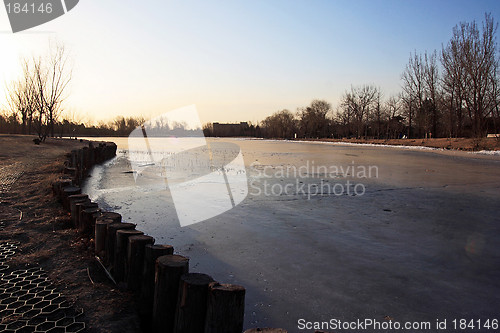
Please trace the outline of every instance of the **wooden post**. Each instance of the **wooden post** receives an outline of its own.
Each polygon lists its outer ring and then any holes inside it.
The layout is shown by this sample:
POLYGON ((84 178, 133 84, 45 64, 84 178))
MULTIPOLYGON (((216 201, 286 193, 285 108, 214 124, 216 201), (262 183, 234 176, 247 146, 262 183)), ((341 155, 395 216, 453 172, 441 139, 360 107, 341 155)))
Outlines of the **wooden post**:
POLYGON ((95 164, 95 150, 94 145, 92 141, 89 142, 88 159, 89 169, 93 167, 95 164))
POLYGON ((86 194, 77 194, 69 196, 68 195, 68 200, 70 204, 70 206, 72 202, 82 200, 88 199, 88 195, 86 194))
POLYGON ((156 262, 155 283, 155 287, 153 309, 153 332, 158 333, 172 333, 174 329, 175 313, 178 297, 180 277, 189 271, 189 259, 179 255, 166 255, 158 258, 156 262))
POLYGON ((77 176, 78 184, 82 184, 81 183, 83 179, 84 171, 84 153, 83 149, 79 149, 78 151, 77 164, 77 176))
POLYGON ((74 224, 73 215, 74 214, 73 212, 75 208, 74 204, 77 202, 82 202, 87 200, 91 201, 88 199, 88 195, 84 194, 75 194, 77 195, 72 195, 68 197, 68 210, 72 215, 71 214, 71 219, 73 222, 74 224))
POLYGON ((131 230, 135 229, 136 225, 129 223, 113 223, 107 225, 106 240, 105 242, 106 246, 106 253, 105 257, 106 259, 105 263, 112 266, 114 259, 114 253, 116 242, 116 232, 119 230, 126 229, 131 230))
POLYGON ((75 195, 81 194, 81 188, 72 186, 68 186, 64 188, 62 194, 62 199, 63 207, 66 211, 70 211, 69 201, 69 197, 75 195))
POLYGON ((140 286, 140 282, 142 275, 143 266, 144 262, 145 246, 148 245, 153 245, 155 241, 154 237, 143 235, 136 236, 132 236, 128 238, 127 259, 128 266, 127 283, 127 288, 130 290, 138 290, 140 286))
MULTIPOLYGON (((288 333, 288 331, 284 329, 278 328, 252 328, 254 329, 249 329, 244 332, 245 333, 257 333, 261 332, 266 333, 288 333)), ((315 331, 318 332, 320 331, 315 331)))
POLYGON ((80 203, 83 204, 90 204, 91 202, 91 200, 87 198, 86 199, 76 200, 70 201, 71 219, 75 228, 77 228, 79 227, 78 223, 79 219, 78 206, 76 205, 80 203))
POLYGON ((83 154, 83 160, 84 172, 88 171, 90 169, 89 160, 89 149, 88 147, 84 147, 82 148, 83 154))
POLYGON ((74 175, 74 173, 76 169, 75 168, 70 166, 66 166, 64 169, 63 174, 66 174, 71 176, 72 178, 74 175))
POLYGON ((207 305, 207 313, 204 333, 228 333, 241 332, 243 328, 245 296, 245 288, 241 286, 229 284, 221 284, 214 282, 209 285, 209 289, 207 305))
POLYGON ((113 158, 115 156, 116 156, 117 145, 113 142, 105 142, 103 146, 103 159, 106 160, 113 158))
POLYGON ((120 214, 112 212, 101 212, 101 216, 96 219, 95 234, 95 252, 98 257, 102 259, 103 262, 107 262, 108 258, 106 258, 106 252, 107 247, 106 244, 107 234, 107 230, 108 224, 115 223, 121 223, 122 218, 120 214))
POLYGON ((113 212, 102 212, 102 218, 106 219, 110 219, 114 221, 115 223, 119 223, 122 221, 122 217, 119 213, 113 212))
POLYGON ((60 201, 62 198, 62 192, 65 187, 72 186, 72 180, 70 179, 62 179, 57 181, 56 181, 54 186, 55 188, 55 194, 58 198, 60 201))
POLYGON ((195 333, 204 332, 205 323, 207 308, 208 287, 211 282, 214 282, 213 278, 208 275, 199 273, 190 273, 180 276, 179 296, 177 304, 174 333, 195 333))
POLYGON ((91 208, 97 208, 99 204, 91 202, 85 203, 86 202, 83 203, 77 203, 76 206, 77 213, 76 216, 76 223, 78 230, 84 229, 83 228, 81 219, 82 217, 81 215, 83 210, 91 208))
POLYGON ((114 223, 114 221, 110 219, 103 219, 101 215, 96 221, 95 232, 95 254, 100 258, 106 261, 105 256, 106 242, 106 236, 108 224, 114 223))
POLYGON ((150 331, 151 327, 152 316, 154 296, 155 278, 155 264, 158 257, 166 255, 173 255, 174 248, 170 245, 153 245, 149 244, 145 246, 144 263, 142 273, 141 293, 139 299, 139 313, 146 329, 150 331))
MULTIPOLYGON (((71 153, 71 157, 70 162, 71 167, 75 168, 76 170, 77 162, 77 150, 72 150, 71 153)), ((76 174, 75 175, 76 177, 76 174)))
POLYGON ((128 237, 138 235, 143 235, 143 232, 136 230, 118 230, 116 233, 116 243, 114 255, 113 266, 113 276, 117 282, 122 282, 127 281, 127 259, 128 237))
POLYGON ((100 210, 97 206, 92 208, 88 208, 81 211, 80 218, 80 227, 82 227, 78 230, 83 233, 94 233, 93 229, 95 224, 95 220, 100 214, 100 210))
POLYGON ((71 176, 71 178, 73 181, 74 179, 76 184, 77 169, 74 167, 65 167, 64 172, 64 174, 71 176))
POLYGON ((99 143, 97 147, 95 149, 95 157, 96 163, 101 163, 103 162, 102 155, 103 148, 102 143, 99 143))

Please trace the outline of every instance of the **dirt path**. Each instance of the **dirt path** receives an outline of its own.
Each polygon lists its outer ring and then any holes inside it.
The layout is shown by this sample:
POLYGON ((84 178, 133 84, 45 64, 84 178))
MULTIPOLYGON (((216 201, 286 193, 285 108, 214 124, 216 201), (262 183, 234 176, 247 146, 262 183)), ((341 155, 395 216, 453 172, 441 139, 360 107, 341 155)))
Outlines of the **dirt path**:
MULTIPOLYGON (((0 273, 0 293, 17 281, 27 278, 11 275, 23 272, 37 281, 44 281, 51 297, 58 300, 59 294, 64 300, 64 306, 73 312, 73 325, 70 331, 77 331, 79 323, 85 322, 88 332, 136 332, 140 331, 131 294, 117 289, 106 278, 93 258, 91 240, 80 237, 76 231, 70 228, 70 220, 68 215, 52 195, 50 188, 51 184, 61 173, 65 153, 82 146, 87 143, 71 140, 56 140, 49 139, 43 145, 34 145, 30 136, 11 136, 1 135, 0 140, 0 243, 10 255, 5 257, 1 267, 9 266, 0 273), (78 314, 83 310, 83 315, 78 314)), ((2 324, 21 327, 20 317, 4 316, 5 312, 2 316, 2 324)), ((4 299, 0 304, 0 310, 17 306, 8 304, 4 299)), ((35 302, 29 293, 23 296, 22 302, 35 302)), ((28 326, 34 328, 38 322, 31 320, 28 326)), ((50 328, 48 321, 42 329, 50 328)), ((0 329, 5 329, 10 327, 0 325, 0 329)), ((27 313, 27 320, 34 313, 27 313)))

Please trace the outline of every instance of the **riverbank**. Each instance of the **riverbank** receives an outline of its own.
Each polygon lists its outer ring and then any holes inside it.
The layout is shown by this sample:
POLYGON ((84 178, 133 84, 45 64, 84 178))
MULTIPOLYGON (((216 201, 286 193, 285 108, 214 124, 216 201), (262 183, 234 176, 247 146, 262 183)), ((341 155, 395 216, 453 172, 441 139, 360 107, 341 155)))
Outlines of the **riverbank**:
POLYGON ((52 196, 51 185, 61 174, 66 153, 88 145, 88 141, 61 139, 50 139, 39 145, 32 143, 33 136, 0 135, 0 220, 3 228, 0 228, 0 241, 15 241, 19 243, 17 254, 6 262, 12 268, 21 268, 38 266, 45 270, 51 281, 74 308, 83 309, 83 320, 86 324, 88 332, 140 332, 139 323, 134 307, 134 302, 130 293, 118 289, 109 282, 94 258, 92 240, 81 236, 71 226, 70 218, 56 198, 52 196))
MULTIPOLYGON (((500 139, 496 138, 442 138, 420 139, 330 139, 326 138, 318 139, 306 138, 308 139, 298 139, 294 141, 315 141, 351 144, 389 145, 392 146, 421 147, 448 150, 454 150, 472 152, 479 152, 500 151, 500 139)), ((123 141, 126 142, 129 137, 104 137, 109 140, 123 141)), ((218 139, 240 139, 240 137, 227 138, 221 137, 218 139)), ((103 137, 97 137, 95 139, 103 139, 103 137)), ((84 139, 91 139, 89 136, 84 139)), ((251 138, 250 139, 260 139, 262 138, 251 138)))

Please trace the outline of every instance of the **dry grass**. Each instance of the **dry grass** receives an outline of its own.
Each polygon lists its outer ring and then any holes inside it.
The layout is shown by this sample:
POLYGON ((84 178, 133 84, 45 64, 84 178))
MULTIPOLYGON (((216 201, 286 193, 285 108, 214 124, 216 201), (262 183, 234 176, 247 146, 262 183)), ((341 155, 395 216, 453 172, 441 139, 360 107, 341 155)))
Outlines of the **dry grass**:
POLYGON ((322 141, 358 143, 380 144, 389 145, 418 146, 422 146, 436 148, 469 151, 494 150, 500 150, 500 140, 497 138, 434 138, 432 139, 389 139, 391 140, 376 139, 322 139, 322 141))

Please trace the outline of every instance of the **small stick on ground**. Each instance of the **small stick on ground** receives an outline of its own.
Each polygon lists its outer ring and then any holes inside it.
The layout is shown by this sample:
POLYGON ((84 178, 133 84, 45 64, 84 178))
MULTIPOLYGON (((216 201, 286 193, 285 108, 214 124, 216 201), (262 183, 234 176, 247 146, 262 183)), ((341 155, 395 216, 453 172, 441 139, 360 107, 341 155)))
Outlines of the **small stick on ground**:
POLYGON ((95 258, 97 261, 101 266, 110 280, 116 285, 117 284, 113 277, 110 273, 106 268, 102 261, 101 260, 98 256, 95 256, 95 258))
POLYGON ((87 266, 87 270, 88 276, 93 286, 95 286, 95 284, 90 275, 89 269, 87 266))

